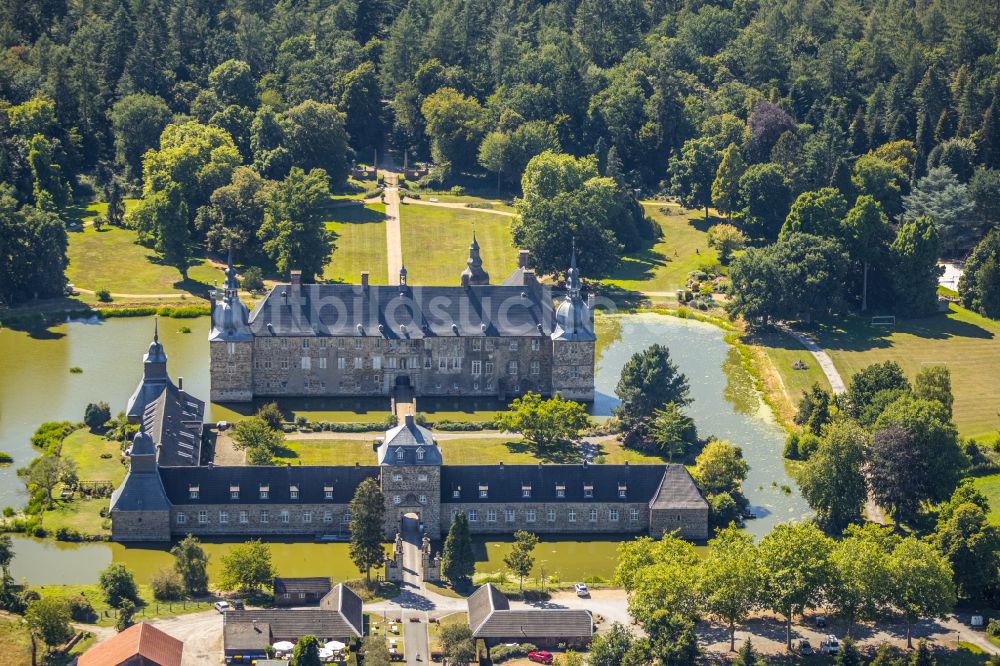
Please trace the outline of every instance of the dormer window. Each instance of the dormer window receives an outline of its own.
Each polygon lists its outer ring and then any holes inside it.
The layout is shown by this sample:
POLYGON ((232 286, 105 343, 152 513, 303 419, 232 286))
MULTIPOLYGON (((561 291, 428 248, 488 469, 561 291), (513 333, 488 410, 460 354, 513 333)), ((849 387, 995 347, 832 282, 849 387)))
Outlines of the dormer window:
POLYGON ((328 500, 333 499, 334 487, 330 484, 326 484, 324 487, 324 498, 328 500))
POLYGON ((462 487, 458 486, 453 489, 452 493, 452 497, 458 499, 456 498, 460 498, 461 492, 461 488, 462 487))
POLYGON ((396 459, 400 461, 404 460, 405 454, 404 449, 402 448, 398 448, 396 452, 396 459))
POLYGON ((488 498, 488 492, 489 486, 486 484, 479 484, 479 498, 488 498))
POLYGON ((189 485, 189 498, 193 500, 199 499, 200 495, 200 489, 199 485, 189 485))
POLYGON ((627 486, 624 484, 618 484, 618 497, 624 500, 627 496, 627 486))
POLYGON ((233 484, 230 487, 230 496, 232 500, 238 500, 240 495, 240 486, 233 484))
POLYGON ((522 498, 530 498, 531 496, 532 486, 529 484, 522 484, 522 498))
POLYGON ((425 452, 425 451, 422 447, 418 447, 416 451, 416 458, 419 462, 420 461, 424 460, 425 452))
POLYGON ((261 484, 259 487, 259 495, 260 499, 264 500, 269 499, 269 494, 270 490, 269 485, 265 484, 261 484))
POLYGON ((556 483, 556 498, 565 498, 566 486, 562 483, 556 483))
POLYGON ((291 485, 289 490, 290 494, 290 499, 295 500, 299 499, 299 487, 296 485, 291 485))
POLYGON ((594 488, 593 484, 584 484, 584 498, 593 498, 594 494, 594 488))

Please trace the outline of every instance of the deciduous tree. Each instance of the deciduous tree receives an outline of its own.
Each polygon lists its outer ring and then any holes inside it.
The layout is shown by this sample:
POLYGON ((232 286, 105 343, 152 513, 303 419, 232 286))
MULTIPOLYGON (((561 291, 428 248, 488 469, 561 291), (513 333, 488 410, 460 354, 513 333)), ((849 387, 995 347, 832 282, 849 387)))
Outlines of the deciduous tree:
POLYGON ((708 556, 702 565, 700 584, 707 612, 716 617, 727 626, 730 638, 730 651, 735 651, 735 632, 738 625, 743 623, 761 602, 767 578, 767 571, 752 536, 739 530, 733 525, 719 531, 708 544, 708 556))
POLYGON ((277 184, 265 206, 264 222, 258 233, 265 252, 280 272, 287 275, 293 269, 302 270, 302 282, 313 282, 330 261, 334 245, 325 225, 324 211, 330 197, 326 173, 321 169, 314 169, 307 173, 296 167, 291 169, 286 179, 277 184))
POLYGON ((244 593, 255 593, 262 587, 271 585, 276 572, 272 562, 270 548, 258 539, 234 545, 221 558, 221 575, 219 583, 222 588, 228 590, 238 590, 244 593))
POLYGON ((111 608, 119 608, 126 600, 134 604, 139 601, 138 589, 131 571, 121 563, 112 563, 99 574, 99 585, 105 600, 111 608))
POLYGON ((503 431, 520 433, 539 448, 544 449, 563 441, 575 439, 590 422, 585 409, 580 403, 564 399, 558 394, 552 398, 543 400, 539 394, 530 392, 521 397, 514 399, 507 410, 498 414, 494 421, 495 427, 503 431))
POLYGON ((504 558, 504 563, 519 579, 519 589, 523 592, 523 580, 531 573, 535 560, 533 553, 535 547, 538 543, 538 536, 524 530, 518 530, 514 535, 514 544, 512 549, 504 558))
POLYGON ((208 578, 207 569, 209 558, 202 547, 200 541, 195 537, 189 534, 174 546, 170 551, 174 558, 174 569, 180 576, 186 593, 194 596, 206 594, 208 587, 208 578))
POLYGON ((868 442, 868 435, 860 426, 848 421, 840 421, 830 425, 824 434, 819 448, 808 458, 798 476, 798 481, 804 497, 816 514, 817 523, 829 534, 840 534, 847 526, 860 520, 867 495, 864 477, 861 469, 868 442))
POLYGON ((743 457, 742 450, 726 440, 713 439, 709 441, 696 459, 695 467, 692 473, 700 487, 709 494, 728 493, 732 495, 741 493, 741 483, 746 477, 750 467, 743 457))
POLYGON ((934 617, 944 617, 953 607, 956 599, 952 568, 945 557, 938 553, 934 546, 911 536, 904 539, 895 547, 889 559, 889 570, 891 579, 890 602, 903 615, 906 622, 907 647, 912 648, 911 630, 914 623, 923 618, 934 617))

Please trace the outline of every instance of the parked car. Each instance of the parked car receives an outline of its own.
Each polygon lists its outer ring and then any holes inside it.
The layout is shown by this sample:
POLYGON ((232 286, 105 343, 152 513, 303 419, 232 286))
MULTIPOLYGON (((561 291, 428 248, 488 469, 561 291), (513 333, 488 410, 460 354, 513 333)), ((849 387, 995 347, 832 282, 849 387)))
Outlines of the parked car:
POLYGON ((827 636, 821 645, 821 651, 826 654, 831 655, 835 655, 839 653, 840 649, 839 640, 832 634, 827 636))
POLYGON ((232 600, 231 605, 234 610, 245 610, 245 603, 241 600, 232 600))
POLYGON ((536 651, 528 653, 527 658, 533 662, 543 664, 553 664, 554 659, 552 653, 545 651, 536 651))
POLYGON ((214 608, 220 613, 224 613, 232 609, 229 603, 225 601, 219 601, 214 603, 214 608))
POLYGON ((806 656, 813 655, 814 651, 809 641, 805 639, 800 639, 798 646, 798 650, 801 655, 806 656))
POLYGON ((827 625, 827 618, 821 615, 815 617, 815 626, 818 628, 825 628, 827 625))
POLYGON ((578 597, 585 597, 589 595, 589 590, 586 584, 580 583, 575 585, 575 591, 578 597))

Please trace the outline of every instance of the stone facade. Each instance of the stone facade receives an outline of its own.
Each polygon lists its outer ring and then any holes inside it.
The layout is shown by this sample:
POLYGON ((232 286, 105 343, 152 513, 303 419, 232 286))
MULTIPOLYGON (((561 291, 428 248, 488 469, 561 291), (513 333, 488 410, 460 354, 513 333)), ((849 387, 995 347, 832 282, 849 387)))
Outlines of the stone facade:
POLYGON ((111 535, 112 540, 118 542, 157 542, 170 540, 172 534, 169 512, 160 510, 142 511, 119 511, 111 510, 111 517, 112 526, 111 535))
POLYGON ((191 534, 198 536, 244 536, 250 534, 262 536, 325 536, 349 533, 349 513, 347 504, 320 504, 282 503, 264 505, 258 504, 205 504, 172 506, 169 513, 170 533, 176 536, 191 534))
POLYGON ((392 538, 399 531, 404 517, 408 514, 415 514, 428 534, 437 535, 441 533, 441 498, 440 467, 427 465, 425 466, 400 466, 384 467, 381 476, 381 488, 386 500, 386 510, 385 531, 387 540, 392 538))
POLYGON ((708 538, 708 506, 701 507, 661 509, 651 509, 650 514, 649 534, 655 538, 660 538, 666 533, 678 532, 681 537, 692 540, 704 540, 708 538))
POLYGON ((221 341, 210 343, 210 362, 212 370, 210 395, 213 402, 243 402, 252 400, 253 394, 249 387, 253 380, 252 366, 253 362, 253 342, 229 342, 221 341))
POLYGON ((450 521, 457 513, 464 512, 469 520, 470 532, 474 534, 511 534, 518 530, 549 534, 566 534, 609 533, 622 534, 647 532, 650 522, 648 502, 617 503, 599 503, 587 502, 565 503, 556 502, 514 503, 505 502, 487 503, 452 503, 445 501, 441 510, 450 521))

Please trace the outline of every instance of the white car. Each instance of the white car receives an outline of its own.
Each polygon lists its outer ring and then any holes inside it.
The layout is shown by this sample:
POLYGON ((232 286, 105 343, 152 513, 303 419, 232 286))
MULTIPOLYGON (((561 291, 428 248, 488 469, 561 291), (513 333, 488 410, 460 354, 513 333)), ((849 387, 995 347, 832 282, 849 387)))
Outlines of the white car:
POLYGON ((575 591, 578 597, 585 597, 589 595, 589 591, 587 585, 582 583, 575 584, 575 591))
POLYGON ((821 652, 830 655, 837 655, 840 650, 839 640, 834 635, 829 634, 821 644, 821 652))
POLYGON ((229 603, 225 601, 219 601, 214 603, 214 608, 220 613, 224 613, 232 609, 229 603))

